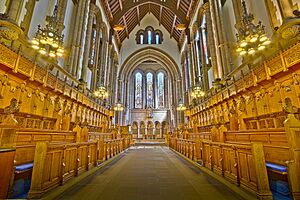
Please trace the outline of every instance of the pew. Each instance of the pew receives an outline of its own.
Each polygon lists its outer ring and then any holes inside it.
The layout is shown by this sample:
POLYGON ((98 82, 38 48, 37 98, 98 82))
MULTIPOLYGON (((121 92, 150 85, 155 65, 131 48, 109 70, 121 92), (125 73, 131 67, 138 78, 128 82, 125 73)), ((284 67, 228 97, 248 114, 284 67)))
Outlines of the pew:
POLYGON ((117 155, 129 147, 130 142, 130 138, 119 138, 121 139, 92 141, 86 142, 62 144, 53 144, 45 142, 37 142, 35 151, 40 153, 35 153, 33 168, 30 191, 29 192, 29 198, 41 198, 45 193, 54 188, 64 184, 71 179, 99 165, 100 163, 117 155))
POLYGON ((246 189, 259 196, 267 196, 271 197, 271 193, 269 187, 265 158, 264 160, 264 151, 262 143, 243 144, 245 145, 223 143, 200 139, 198 141, 175 138, 170 138, 170 147, 189 158, 196 161, 201 161, 202 166, 222 176, 226 179, 246 189))

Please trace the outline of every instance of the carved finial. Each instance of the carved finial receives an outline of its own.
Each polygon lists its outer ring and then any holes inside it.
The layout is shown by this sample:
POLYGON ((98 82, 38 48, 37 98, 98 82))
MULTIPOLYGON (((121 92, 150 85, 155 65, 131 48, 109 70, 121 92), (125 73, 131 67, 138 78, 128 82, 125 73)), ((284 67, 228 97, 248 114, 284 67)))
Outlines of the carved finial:
POLYGON ((4 113, 8 115, 5 119, 4 119, 2 124, 9 125, 17 125, 18 123, 19 122, 15 119, 14 114, 14 113, 19 112, 19 104, 16 98, 13 98, 12 100, 11 98, 10 105, 4 108, 4 113))
POLYGON ((295 105, 294 107, 290 98, 285 98, 284 103, 284 107, 283 107, 285 111, 286 112, 290 114, 294 114, 298 112, 298 109, 295 105))
POLYGON ((19 107, 18 102, 16 98, 13 98, 12 100, 11 98, 10 105, 4 108, 4 113, 7 114, 13 114, 17 112, 19 112, 19 107))

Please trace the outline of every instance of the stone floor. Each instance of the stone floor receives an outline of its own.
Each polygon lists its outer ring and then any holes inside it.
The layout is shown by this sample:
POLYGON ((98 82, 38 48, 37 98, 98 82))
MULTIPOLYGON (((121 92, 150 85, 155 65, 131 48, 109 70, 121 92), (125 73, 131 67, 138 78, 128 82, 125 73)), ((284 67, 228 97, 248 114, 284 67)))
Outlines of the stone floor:
POLYGON ((119 158, 97 172, 61 195, 58 199, 67 200, 140 200, 219 200, 233 200, 242 198, 214 179, 202 172, 196 167, 173 152, 166 147, 158 146, 135 146, 131 148, 119 158))

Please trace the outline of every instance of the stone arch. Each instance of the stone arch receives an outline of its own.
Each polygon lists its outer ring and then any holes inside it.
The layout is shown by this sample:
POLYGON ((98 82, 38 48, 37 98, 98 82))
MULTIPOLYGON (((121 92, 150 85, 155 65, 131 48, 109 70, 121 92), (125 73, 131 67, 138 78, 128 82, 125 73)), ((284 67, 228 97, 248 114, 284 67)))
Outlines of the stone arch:
MULTIPOLYGON (((180 82, 182 76, 179 67, 176 63, 168 54, 161 50, 157 48, 151 47, 146 47, 135 52, 130 55, 125 61, 120 68, 118 72, 118 80, 119 78, 118 86, 119 94, 121 94, 124 96, 118 97, 126 100, 126 104, 130 105, 129 101, 129 97, 128 93, 130 93, 128 89, 130 86, 130 78, 132 73, 137 69, 138 65, 144 62, 149 60, 154 61, 161 65, 165 71, 169 81, 174 87, 173 90, 182 91, 181 84, 177 84, 179 79, 180 82)), ((173 102, 178 98, 173 95, 173 102)), ((169 102, 172 104, 172 101, 169 102)))
POLYGON ((139 127, 140 133, 143 137, 145 134, 146 126, 144 121, 140 121, 140 126, 139 127))
POLYGON ((132 124, 131 128, 132 132, 133 135, 136 136, 137 136, 138 132, 138 122, 137 121, 133 121, 132 124))

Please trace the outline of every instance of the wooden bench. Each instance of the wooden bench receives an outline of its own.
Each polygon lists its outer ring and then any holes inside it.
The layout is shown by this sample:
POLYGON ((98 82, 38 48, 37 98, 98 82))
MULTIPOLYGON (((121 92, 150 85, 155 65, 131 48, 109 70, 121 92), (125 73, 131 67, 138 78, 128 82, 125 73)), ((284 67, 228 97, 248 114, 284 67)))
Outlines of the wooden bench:
POLYGON ((224 142, 229 144, 233 144, 248 145, 253 142, 259 142, 263 143, 266 161, 268 162, 285 166, 286 161, 292 160, 292 155, 290 155, 289 146, 287 140, 286 134, 284 129, 262 129, 261 130, 257 130, 235 131, 230 131, 224 132, 224 142))
POLYGON ((44 142, 37 143, 36 152, 40 153, 35 153, 32 176, 31 183, 31 187, 29 193, 29 198, 39 198, 48 191, 58 186, 63 184, 69 180, 97 166, 101 162, 114 156, 115 156, 127 148, 129 143, 124 137, 120 139, 110 140, 105 141, 101 140, 88 142, 64 144, 51 144, 44 142))
POLYGON ((67 131, 44 130, 37 129, 18 129, 17 132, 16 145, 16 149, 15 164, 18 165, 29 163, 33 162, 35 149, 35 146, 37 142, 61 143, 73 143, 75 142, 76 134, 75 132, 67 131))

